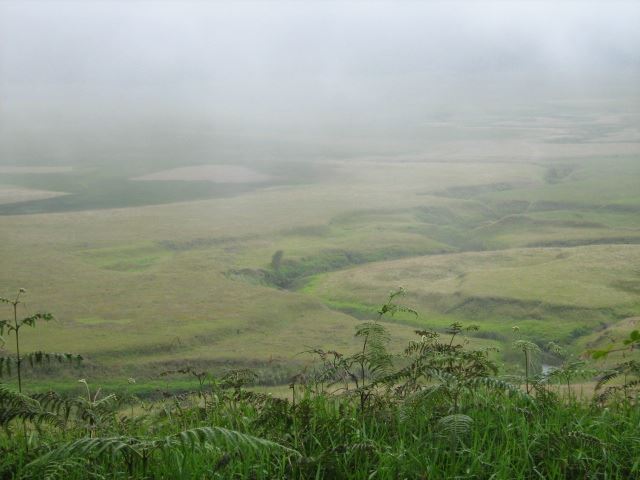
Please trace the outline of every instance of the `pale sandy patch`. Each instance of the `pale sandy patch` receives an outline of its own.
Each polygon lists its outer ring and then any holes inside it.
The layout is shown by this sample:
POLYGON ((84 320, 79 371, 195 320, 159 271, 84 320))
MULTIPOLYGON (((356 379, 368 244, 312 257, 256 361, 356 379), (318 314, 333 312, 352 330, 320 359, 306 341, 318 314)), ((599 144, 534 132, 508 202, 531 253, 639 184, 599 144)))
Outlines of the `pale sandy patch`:
POLYGON ((35 200, 39 200, 57 197, 68 194, 64 192, 60 192, 41 190, 31 189, 22 187, 6 185, 0 185, 0 204, 7 204, 35 200))
POLYGON ((0 174, 37 174, 60 173, 64 173, 72 171, 72 167, 64 166, 0 166, 0 174))
POLYGON ((260 173, 243 166, 225 165, 203 165, 197 166, 183 167, 165 170, 134 178, 132 180, 147 181, 207 181, 215 183, 257 183, 272 180, 272 176, 260 173))

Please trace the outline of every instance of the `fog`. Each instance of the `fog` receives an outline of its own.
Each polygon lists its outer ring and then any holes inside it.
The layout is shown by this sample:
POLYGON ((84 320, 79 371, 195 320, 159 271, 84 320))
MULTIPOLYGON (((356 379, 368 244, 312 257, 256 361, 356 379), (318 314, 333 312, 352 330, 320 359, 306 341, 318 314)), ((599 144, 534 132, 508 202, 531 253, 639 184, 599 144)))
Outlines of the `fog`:
POLYGON ((119 157, 136 154, 139 161, 189 162, 218 154, 292 156, 358 154, 423 148, 432 140, 423 127, 430 122, 460 122, 529 109, 535 110, 558 101, 614 101, 624 108, 637 110, 640 94, 640 7, 637 2, 322 2, 0 2, 0 163, 66 163, 116 161, 119 157))
MULTIPOLYGON (((544 408, 576 407, 583 419, 587 406, 605 403, 608 386, 596 387, 595 371, 629 359, 618 345, 638 327, 640 277, 640 2, 590 1, 276 1, 0 0, 0 293, 13 320, 0 339, 0 387, 14 383, 9 366, 24 364, 24 393, 58 390, 61 399, 100 385, 109 393, 152 401, 148 421, 109 422, 127 403, 117 402, 90 431, 79 416, 57 438, 53 425, 40 441, 30 426, 43 459, 17 452, 11 458, 50 468, 57 457, 46 445, 75 440, 59 452, 77 453, 89 430, 97 440, 125 434, 139 442, 179 443, 184 426, 163 421, 150 438, 140 436, 169 398, 164 392, 180 391, 182 417, 212 422, 229 417, 231 425, 328 461, 299 464, 322 477, 364 477, 388 467, 415 479, 425 471, 445 471, 436 463, 393 466, 385 455, 367 454, 366 471, 341 473, 335 465, 351 466, 359 457, 332 458, 337 443, 357 455, 360 450, 339 436, 312 451, 284 426, 295 420, 297 398, 347 402, 345 413, 392 419, 425 411, 475 414, 471 441, 476 445, 487 416, 473 407, 475 387, 488 401, 494 384, 497 404, 511 391, 546 392, 544 408), (455 388, 420 405, 410 400, 444 377, 430 372, 456 376, 455 388), (43 352, 72 352, 85 358, 79 365, 54 362, 38 373, 39 360, 72 358, 43 352), (236 401, 239 387, 260 387, 245 408, 236 401), (233 414, 250 409, 261 414, 258 422, 235 422, 233 414), (596 351, 612 353, 608 360, 573 368, 596 351), (28 301, 27 318, 20 323, 13 307, 28 301), (265 393, 294 403, 263 403, 265 393), (289 416, 274 424, 263 413, 289 416), (48 322, 38 311, 51 312, 59 322, 48 322), (18 327, 39 323, 18 338, 18 327), (388 415, 393 404, 404 410, 388 415)), ((252 471, 297 476, 279 453, 272 471, 254 463, 267 455, 258 452, 237 468, 209 456, 200 465, 186 457, 180 477, 252 471)), ((638 471, 624 448, 618 461, 535 463, 551 476, 601 467, 602 472, 638 471)), ((426 445, 452 425, 430 414, 424 423, 392 425, 392 432, 408 431, 404 445, 426 445)), ((88 470, 138 473, 145 464, 114 465, 115 454, 96 464, 73 457, 68 478, 84 478, 88 470)), ((454 478, 469 463, 484 478, 492 465, 438 455, 454 478)), ((497 475, 526 470, 530 463, 504 462, 502 449, 495 452, 497 475)), ((533 405, 515 397, 505 404, 520 421, 517 406, 533 405)), ((148 476, 172 478, 170 471, 149 464, 148 476)), ((373 438, 381 452, 400 450, 373 438)), ((550 435, 559 428, 542 427, 534 435, 550 435)), ((614 444, 605 428, 598 443, 614 444)), ((27 403, 26 420, 40 418, 27 403)), ((514 444, 506 431, 501 446, 514 444)), ((12 470, 3 457, 0 472, 12 470)), ((630 424, 638 415, 618 418, 630 424)), ((21 463, 15 472, 32 472, 21 463)))

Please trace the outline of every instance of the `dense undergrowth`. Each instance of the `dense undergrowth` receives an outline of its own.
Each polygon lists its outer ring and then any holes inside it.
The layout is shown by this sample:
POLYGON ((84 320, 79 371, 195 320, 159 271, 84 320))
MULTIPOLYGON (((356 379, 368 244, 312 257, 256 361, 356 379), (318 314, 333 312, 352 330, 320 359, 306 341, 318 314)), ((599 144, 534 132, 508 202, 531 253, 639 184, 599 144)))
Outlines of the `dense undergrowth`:
MULTIPOLYGON (((248 390, 254 376, 249 370, 237 370, 218 377, 186 367, 170 374, 185 374, 196 378, 199 387, 191 393, 149 403, 139 399, 93 391, 85 381, 86 393, 76 398, 52 393, 29 395, 0 384, 0 478, 116 478, 120 479, 237 478, 461 478, 500 479, 525 478, 638 478, 640 474, 640 411, 638 400, 640 365, 630 352, 640 344, 640 334, 635 330, 622 346, 593 353, 601 357, 617 351, 630 355, 604 372, 594 372, 585 361, 571 358, 557 344, 549 347, 562 361, 557 369, 542 375, 530 368, 540 347, 523 339, 514 344, 524 359, 524 375, 520 378, 500 376, 488 349, 469 349, 465 335, 476 328, 453 324, 446 334, 421 329, 400 355, 388 351, 389 336, 381 322, 362 322, 355 331, 362 347, 352 355, 316 349, 317 366, 292 378, 290 400, 248 390), (579 398, 570 387, 576 379, 597 377, 596 393, 591 401, 579 398)), ((379 316, 413 312, 397 302, 403 290, 393 293, 379 311, 379 316)))

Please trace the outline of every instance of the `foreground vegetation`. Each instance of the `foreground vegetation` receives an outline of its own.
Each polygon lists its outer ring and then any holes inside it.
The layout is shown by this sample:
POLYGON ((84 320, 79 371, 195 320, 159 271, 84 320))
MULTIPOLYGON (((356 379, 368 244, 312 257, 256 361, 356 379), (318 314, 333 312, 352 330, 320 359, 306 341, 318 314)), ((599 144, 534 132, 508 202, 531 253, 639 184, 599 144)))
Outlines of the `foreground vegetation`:
MULTIPOLYGON (((452 324, 444 336, 431 330, 419 330, 400 355, 389 350, 390 336, 380 321, 359 323, 355 333, 361 347, 352 354, 314 348, 315 366, 291 379, 289 399, 258 392, 247 388, 256 378, 250 370, 234 370, 217 377, 187 366, 166 375, 187 375, 197 381, 197 388, 188 394, 148 402, 131 395, 118 396, 93 390, 83 379, 84 394, 72 398, 52 392, 29 395, 0 384, 1 478, 168 478, 500 478, 634 478, 640 475, 640 363, 635 359, 640 333, 635 329, 624 342, 591 352, 592 357, 612 357, 621 360, 598 373, 587 362, 574 358, 558 345, 548 345, 545 350, 559 358, 559 368, 540 374, 534 363, 542 348, 524 339, 514 341, 514 348, 522 353, 523 376, 502 376, 488 348, 470 348, 467 335, 478 327, 452 324), (575 395, 572 382, 597 377, 596 395, 589 401, 575 395)), ((416 315, 398 301, 405 292, 398 289, 378 311, 378 320, 396 315, 416 315)))

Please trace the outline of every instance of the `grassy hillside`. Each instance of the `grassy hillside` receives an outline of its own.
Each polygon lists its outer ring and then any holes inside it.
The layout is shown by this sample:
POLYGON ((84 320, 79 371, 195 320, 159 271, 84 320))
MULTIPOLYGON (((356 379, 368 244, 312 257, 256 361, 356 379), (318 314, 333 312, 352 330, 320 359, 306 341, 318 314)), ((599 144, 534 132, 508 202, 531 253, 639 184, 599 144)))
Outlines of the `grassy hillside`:
POLYGON ((537 248, 439 255, 376 263, 343 271, 316 276, 304 290, 323 299, 336 309, 370 311, 390 285, 403 285, 410 293, 410 302, 423 312, 418 322, 426 326, 444 327, 455 321, 471 320, 486 329, 506 336, 516 325, 531 338, 540 342, 561 341, 568 343, 583 335, 640 312, 640 305, 637 290, 640 285, 640 247, 635 245, 601 245, 570 248, 537 248))
POLYGON ((320 152, 306 160, 239 162, 255 171, 250 178, 273 178, 270 182, 240 184, 205 181, 136 181, 131 179, 182 166, 180 161, 91 163, 91 167, 76 163, 62 169, 4 170, 0 184, 26 190, 68 193, 60 197, 0 204, 1 263, 0 290, 5 297, 24 286, 30 311, 45 309, 55 314, 58 322, 24 334, 25 348, 77 352, 87 357, 83 370, 73 373, 112 382, 135 376, 141 384, 157 382, 158 371, 190 362, 217 369, 241 365, 260 366, 269 382, 285 382, 289 374, 310 360, 301 351, 334 343, 346 349, 354 348, 347 331, 375 312, 375 307, 390 288, 403 284, 411 293, 408 301, 423 312, 418 320, 400 315, 390 325, 395 337, 405 341, 416 326, 432 325, 442 329, 455 320, 482 324, 482 335, 473 341, 509 346, 513 325, 537 342, 560 341, 578 352, 588 336, 638 313, 640 214, 638 150, 632 133, 637 117, 619 105, 600 118, 577 106, 492 118, 436 128, 428 150, 409 142, 405 151, 323 158, 320 152), (276 272, 271 259, 277 250, 284 252, 276 272))

